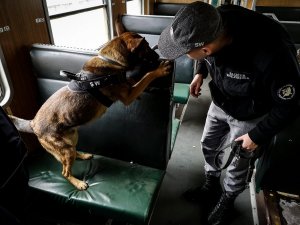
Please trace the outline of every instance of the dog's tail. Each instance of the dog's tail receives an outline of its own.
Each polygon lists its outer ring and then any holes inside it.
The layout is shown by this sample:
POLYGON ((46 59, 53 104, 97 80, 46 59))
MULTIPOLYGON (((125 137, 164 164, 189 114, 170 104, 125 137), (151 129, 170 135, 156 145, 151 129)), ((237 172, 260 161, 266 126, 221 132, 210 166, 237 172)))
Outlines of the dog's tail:
POLYGON ((10 115, 8 115, 9 117, 10 118, 17 129, 18 131, 28 133, 34 133, 32 127, 30 125, 30 121, 32 120, 27 120, 23 119, 10 115))

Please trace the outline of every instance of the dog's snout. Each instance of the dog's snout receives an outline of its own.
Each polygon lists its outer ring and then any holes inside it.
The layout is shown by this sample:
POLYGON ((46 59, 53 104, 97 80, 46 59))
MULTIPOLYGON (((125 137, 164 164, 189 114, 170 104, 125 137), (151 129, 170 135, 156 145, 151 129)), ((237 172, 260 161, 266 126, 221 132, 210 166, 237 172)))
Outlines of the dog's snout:
POLYGON ((159 55, 155 50, 151 49, 150 48, 148 60, 151 61, 157 61, 159 59, 159 55))
POLYGON ((155 50, 154 52, 156 60, 158 60, 160 56, 159 55, 155 50))
POLYGON ((158 60, 160 56, 159 55, 155 50, 156 50, 156 47, 154 46, 151 48, 148 42, 144 39, 143 40, 139 46, 135 49, 133 53, 135 54, 135 55, 139 60, 140 61, 144 61, 153 62, 158 60))

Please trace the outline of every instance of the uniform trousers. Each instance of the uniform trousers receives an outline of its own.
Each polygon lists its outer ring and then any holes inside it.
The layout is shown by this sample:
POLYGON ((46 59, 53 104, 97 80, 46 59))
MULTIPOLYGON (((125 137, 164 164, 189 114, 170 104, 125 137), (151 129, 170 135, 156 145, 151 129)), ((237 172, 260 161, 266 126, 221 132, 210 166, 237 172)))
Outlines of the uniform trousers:
MULTIPOLYGON (((256 119, 245 121, 240 121, 232 117, 226 113, 219 107, 212 102, 210 106, 206 120, 202 138, 201 137, 202 150, 204 155, 205 161, 205 173, 211 175, 220 177, 221 173, 215 164, 215 158, 219 151, 223 151, 219 155, 217 160, 222 163, 224 156, 224 147, 233 141, 238 137, 243 135, 247 133, 256 126, 257 123, 262 120, 264 116, 256 119)), ((249 156, 238 158, 240 159, 234 158, 231 163, 228 167, 223 181, 224 185, 224 191, 228 192, 232 194, 238 194, 242 192, 248 185, 247 180, 247 176, 250 160, 252 153, 245 153, 249 156)))

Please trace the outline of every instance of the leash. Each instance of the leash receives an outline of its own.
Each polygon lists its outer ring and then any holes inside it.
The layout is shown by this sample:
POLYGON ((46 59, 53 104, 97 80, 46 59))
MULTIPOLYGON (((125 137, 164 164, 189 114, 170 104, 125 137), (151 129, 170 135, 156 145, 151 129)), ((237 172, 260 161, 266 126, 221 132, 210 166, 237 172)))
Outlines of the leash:
POLYGON ((215 167, 219 169, 215 172, 219 172, 227 168, 230 164, 235 156, 237 157, 237 161, 240 158, 239 153, 240 150, 236 147, 235 141, 232 141, 234 142, 228 144, 219 151, 218 152, 215 157, 214 160, 215 167), (224 166, 221 166, 219 162, 219 157, 222 152, 229 147, 231 147, 230 155, 229 156, 227 160, 227 161, 224 166))
POLYGON ((251 178, 255 167, 255 162, 257 158, 259 158, 261 152, 259 148, 253 151, 249 155, 245 156, 244 152, 246 152, 242 147, 242 141, 233 141, 233 142, 227 145, 219 151, 216 155, 214 159, 214 163, 217 168, 216 172, 220 172, 225 169, 230 165, 234 158, 235 158, 234 164, 232 165, 236 166, 237 165, 240 158, 249 158, 249 165, 247 175, 247 183, 251 182, 251 178), (219 165, 219 157, 222 151, 229 147, 231 147, 231 151, 226 163, 222 166, 219 165))

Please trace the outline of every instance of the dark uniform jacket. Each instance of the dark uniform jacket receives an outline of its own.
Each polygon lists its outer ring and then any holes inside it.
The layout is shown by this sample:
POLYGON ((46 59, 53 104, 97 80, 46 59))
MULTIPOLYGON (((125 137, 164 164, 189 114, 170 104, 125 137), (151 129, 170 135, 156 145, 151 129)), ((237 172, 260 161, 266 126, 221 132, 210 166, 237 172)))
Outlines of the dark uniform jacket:
POLYGON ((292 41, 285 29, 276 21, 264 15, 236 6, 220 6, 218 9, 221 14, 223 22, 227 30, 233 39, 232 43, 217 53, 198 62, 197 72, 206 76, 210 73, 212 80, 209 85, 213 101, 218 106, 222 108, 226 113, 239 120, 249 120, 266 115, 249 134, 250 138, 257 144, 261 144, 266 142, 278 132, 290 121, 296 117, 300 89, 299 88, 300 71, 296 56, 296 50, 292 41))

